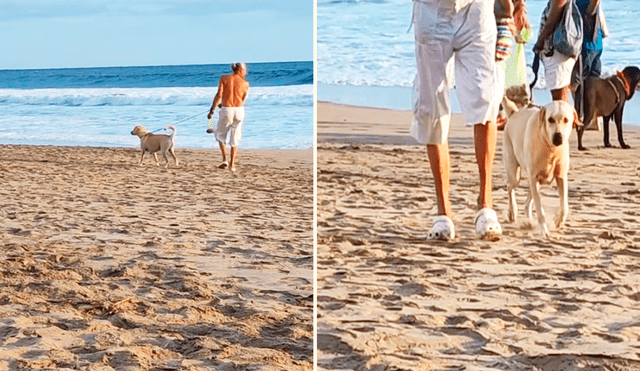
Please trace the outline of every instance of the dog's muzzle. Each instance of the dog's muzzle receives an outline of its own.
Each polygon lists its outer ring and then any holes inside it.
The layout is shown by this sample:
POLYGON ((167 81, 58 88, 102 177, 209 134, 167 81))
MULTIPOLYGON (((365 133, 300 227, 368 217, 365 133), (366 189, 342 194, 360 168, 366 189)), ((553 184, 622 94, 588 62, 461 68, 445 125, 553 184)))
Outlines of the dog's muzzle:
POLYGON ((563 141, 562 135, 559 133, 554 133, 552 140, 552 142, 554 146, 558 146, 562 145, 563 141))

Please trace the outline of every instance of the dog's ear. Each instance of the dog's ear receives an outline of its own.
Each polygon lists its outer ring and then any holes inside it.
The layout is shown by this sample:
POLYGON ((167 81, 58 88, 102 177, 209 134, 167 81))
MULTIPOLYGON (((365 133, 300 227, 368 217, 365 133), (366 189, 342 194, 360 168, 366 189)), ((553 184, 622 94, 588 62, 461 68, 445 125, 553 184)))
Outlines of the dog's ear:
POLYGON ((510 116, 519 110, 519 109, 516 103, 510 99, 505 95, 503 98, 502 104, 505 109, 507 116, 507 118, 512 117, 510 116))
POLYGON ((545 125, 546 117, 546 107, 541 107, 539 114, 539 126, 541 127, 545 125))
POLYGON ((631 66, 633 67, 628 67, 623 70, 623 72, 628 69, 630 69, 630 74, 629 72, 630 77, 626 77, 629 82, 631 89, 630 95, 626 100, 630 100, 633 96, 636 90, 638 83, 640 83, 640 69, 637 67, 631 66))
POLYGON ((573 128, 577 129, 582 127, 583 125, 584 124, 580 121, 579 116, 576 110, 574 108, 573 110, 574 117, 573 120, 573 128))

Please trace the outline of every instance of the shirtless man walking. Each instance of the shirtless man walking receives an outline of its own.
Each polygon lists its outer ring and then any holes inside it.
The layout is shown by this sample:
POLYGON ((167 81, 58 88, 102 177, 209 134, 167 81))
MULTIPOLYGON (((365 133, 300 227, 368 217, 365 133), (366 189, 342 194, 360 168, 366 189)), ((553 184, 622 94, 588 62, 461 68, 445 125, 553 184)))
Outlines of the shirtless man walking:
POLYGON ((218 167, 224 169, 228 167, 232 172, 236 172, 235 165, 235 161, 237 153, 237 147, 241 138, 242 130, 242 125, 244 118, 244 102, 247 96, 249 84, 245 79, 247 72, 247 68, 245 63, 234 63, 231 67, 234 73, 229 75, 224 75, 220 77, 218 90, 208 115, 208 120, 213 117, 215 108, 221 103, 222 104, 219 115, 219 119, 215 131, 215 135, 221 149, 223 162, 218 167), (227 162, 226 151, 226 145, 228 133, 231 148, 229 162, 227 162))

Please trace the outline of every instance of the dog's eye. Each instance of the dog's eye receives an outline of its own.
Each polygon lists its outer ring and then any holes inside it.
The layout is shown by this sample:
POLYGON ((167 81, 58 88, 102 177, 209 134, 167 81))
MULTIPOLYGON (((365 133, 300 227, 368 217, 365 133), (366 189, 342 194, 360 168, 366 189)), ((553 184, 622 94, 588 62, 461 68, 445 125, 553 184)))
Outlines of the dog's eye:
POLYGON ((548 122, 552 124, 555 123, 555 121, 553 117, 550 117, 548 121, 550 121, 548 122))
POLYGON ((568 123, 569 121, 565 116, 564 119, 564 123, 568 123))

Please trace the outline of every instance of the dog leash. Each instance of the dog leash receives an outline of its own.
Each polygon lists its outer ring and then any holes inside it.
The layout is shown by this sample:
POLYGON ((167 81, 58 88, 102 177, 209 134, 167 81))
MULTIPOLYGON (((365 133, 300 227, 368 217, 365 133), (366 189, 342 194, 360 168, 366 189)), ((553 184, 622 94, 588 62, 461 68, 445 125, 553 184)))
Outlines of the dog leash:
MULTIPOLYGON (((203 112, 182 120, 169 125, 176 125, 183 122, 187 121, 203 114, 209 112, 209 110, 203 112)), ((149 132, 152 133, 154 133, 159 131, 162 130, 166 130, 165 128, 161 128, 154 131, 149 132)))
POLYGON ((532 83, 530 84, 529 88, 530 92, 532 91, 538 79, 538 74, 540 62, 540 54, 538 53, 534 53, 534 59, 531 67, 533 71, 534 75, 534 79, 532 83))

